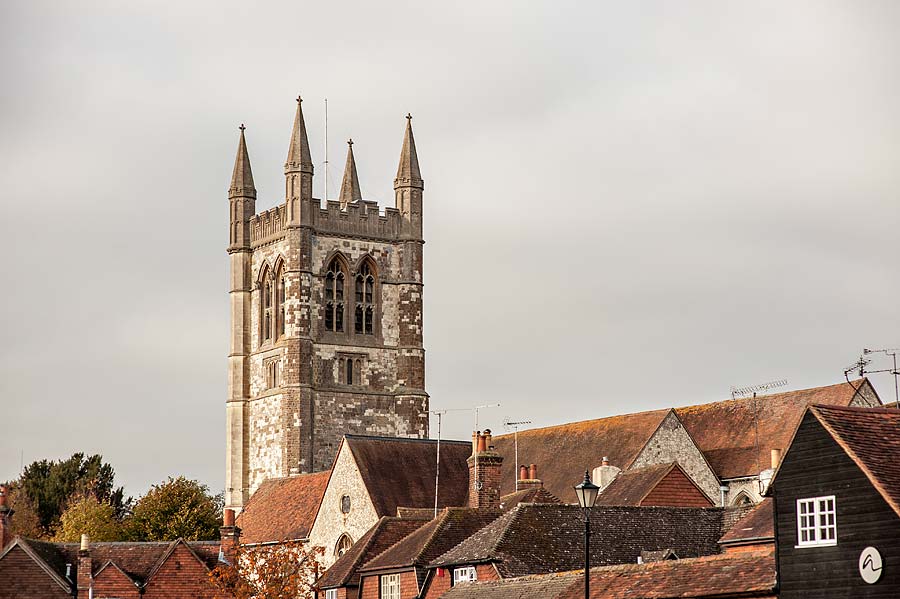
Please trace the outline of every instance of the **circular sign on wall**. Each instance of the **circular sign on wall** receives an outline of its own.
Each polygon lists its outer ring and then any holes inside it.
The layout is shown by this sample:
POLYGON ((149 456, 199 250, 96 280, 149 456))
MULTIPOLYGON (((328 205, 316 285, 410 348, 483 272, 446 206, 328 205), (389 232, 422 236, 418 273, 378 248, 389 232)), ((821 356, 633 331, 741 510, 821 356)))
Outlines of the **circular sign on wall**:
POLYGON ((865 548, 861 553, 859 559, 859 571, 862 578, 867 584, 875 584, 880 578, 882 573, 883 567, 882 557, 879 551, 875 548, 870 546, 865 548))

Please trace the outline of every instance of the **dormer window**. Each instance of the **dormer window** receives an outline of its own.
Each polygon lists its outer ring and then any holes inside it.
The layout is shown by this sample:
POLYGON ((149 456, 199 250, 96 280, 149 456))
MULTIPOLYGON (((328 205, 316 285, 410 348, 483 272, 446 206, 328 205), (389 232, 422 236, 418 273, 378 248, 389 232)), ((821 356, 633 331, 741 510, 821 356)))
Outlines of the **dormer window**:
POLYGON ((453 573, 453 584, 455 585, 460 583, 473 582, 477 580, 477 572, 475 567, 467 566, 466 567, 454 568, 453 573))

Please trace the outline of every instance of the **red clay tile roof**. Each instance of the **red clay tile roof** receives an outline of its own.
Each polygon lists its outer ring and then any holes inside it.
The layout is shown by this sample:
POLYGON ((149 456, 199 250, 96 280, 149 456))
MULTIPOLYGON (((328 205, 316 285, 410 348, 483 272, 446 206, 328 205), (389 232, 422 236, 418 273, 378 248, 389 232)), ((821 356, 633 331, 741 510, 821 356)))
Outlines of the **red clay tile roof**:
MULTIPOLYGON (((593 568, 591 572, 591 599, 707 599, 736 596, 760 599, 775 599, 775 560, 772 551, 750 551, 746 552, 640 564, 633 564, 593 568)), ((455 585, 443 595, 443 599, 522 599, 534 597, 545 599, 582 599, 584 595, 584 579, 580 572, 561 573, 455 585)))
POLYGON ((785 450, 808 405, 821 404, 847 406, 856 396, 861 385, 871 386, 865 378, 860 381, 749 398, 724 401, 675 409, 676 413, 719 477, 725 479, 754 476, 770 466, 770 449, 785 450))
POLYGON ((900 516, 900 441, 900 410, 884 408, 856 408, 815 405, 810 407, 810 411, 864 473, 889 505, 900 516))
POLYGON ((729 545, 746 544, 762 542, 774 542, 774 515, 773 502, 772 498, 766 498, 746 515, 734 524, 718 542, 723 545, 729 545))
MULTIPOLYGON (((583 526, 580 507, 572 505, 521 504, 431 562, 430 567, 436 567, 493 562, 502 577, 509 577, 570 570, 583 564, 583 526)), ((591 510, 591 557, 593 565, 606 565, 636 562, 642 551, 655 551, 671 549, 680 557, 694 557, 718 553, 717 541, 722 535, 723 509, 716 508, 629 507, 597 506, 591 510)))
POLYGON ((627 506, 650 505, 696 507, 713 507, 713 503, 675 461, 667 464, 659 464, 619 472, 611 483, 599 494, 596 505, 612 505, 627 506), (666 481, 662 488, 659 484, 666 481))
POLYGON ((445 508, 437 517, 400 541, 364 565, 360 570, 364 572, 368 571, 413 566, 424 566, 443 553, 460 543, 498 518, 501 512, 497 510, 466 508, 445 508))
MULTIPOLYGON (((575 502, 574 485, 583 479, 585 470, 591 470, 599 465, 603 456, 609 457, 611 463, 623 469, 628 468, 671 409, 651 411, 610 417, 518 432, 519 464, 535 463, 538 467, 537 478, 543 480, 544 487, 563 501, 575 502)), ((505 458, 502 469, 501 493, 505 495, 513 491, 516 474, 514 470, 515 457, 514 436, 510 434, 493 437, 493 442, 497 452, 505 458)))
POLYGON ((251 544, 289 540, 306 539, 313 523, 330 475, 330 470, 316 473, 265 480, 251 497, 236 520, 236 525, 241 528, 241 542, 251 544))
POLYGON ((320 588, 325 589, 346 586, 359 586, 358 568, 419 528, 425 525, 428 521, 404 519, 393 517, 382 517, 376 524, 327 570, 317 583, 320 588))
MULTIPOLYGON (((435 471, 437 442, 433 440, 346 435, 345 440, 352 453, 379 517, 397 515, 397 507, 433 507, 435 499, 435 471)), ((442 440, 440 449, 441 453, 439 507, 467 505, 469 472, 466 461, 472 452, 471 442, 452 441, 442 440)))

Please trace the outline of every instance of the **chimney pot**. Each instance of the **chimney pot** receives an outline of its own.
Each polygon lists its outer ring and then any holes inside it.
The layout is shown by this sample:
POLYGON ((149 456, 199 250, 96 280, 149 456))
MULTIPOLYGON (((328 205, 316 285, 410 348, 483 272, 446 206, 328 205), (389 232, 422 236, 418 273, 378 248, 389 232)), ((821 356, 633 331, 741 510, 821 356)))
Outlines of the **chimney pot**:
POLYGON ((537 475, 537 465, 535 464, 530 464, 529 469, 529 478, 532 480, 537 480, 538 476, 537 475))
POLYGON ((8 502, 7 493, 8 495, 8 488, 4 485, 0 485, 0 506, 7 506, 8 502))
POLYGON ((528 478, 529 470, 527 466, 523 464, 523 465, 520 466, 519 475, 519 480, 524 480, 528 478))
POLYGON ((486 451, 486 442, 485 436, 484 436, 480 434, 478 435, 477 448, 477 453, 481 453, 485 451, 486 451))
POLYGON ((88 534, 82 534, 81 537, 80 550, 85 552, 90 550, 90 538, 88 534))
POLYGON ((223 525, 226 526, 235 526, 235 511, 229 507, 224 510, 223 525))
POLYGON ((605 456, 602 458, 601 465, 602 466, 609 466, 610 464, 609 458, 605 456))
POLYGON ((782 449, 771 449, 771 467, 773 470, 778 468, 780 464, 782 456, 782 449))

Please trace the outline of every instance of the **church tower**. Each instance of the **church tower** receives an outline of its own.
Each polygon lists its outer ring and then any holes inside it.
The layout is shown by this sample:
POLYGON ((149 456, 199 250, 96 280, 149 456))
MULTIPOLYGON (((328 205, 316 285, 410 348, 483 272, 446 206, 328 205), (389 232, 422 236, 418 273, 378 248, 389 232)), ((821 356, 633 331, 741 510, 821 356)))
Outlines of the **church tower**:
POLYGON ((380 209, 376 202, 363 200, 351 140, 349 146, 339 200, 312 198, 313 165, 299 97, 285 165, 285 202, 256 214, 256 194, 242 125, 229 195, 231 331, 227 409, 226 507, 239 510, 264 479, 329 469, 343 434, 428 437, 428 396, 425 391, 422 304, 423 276, 422 193, 423 187, 409 114, 395 183, 395 208, 380 209))

